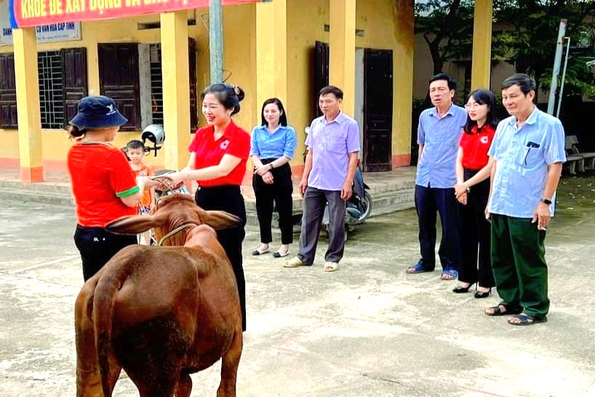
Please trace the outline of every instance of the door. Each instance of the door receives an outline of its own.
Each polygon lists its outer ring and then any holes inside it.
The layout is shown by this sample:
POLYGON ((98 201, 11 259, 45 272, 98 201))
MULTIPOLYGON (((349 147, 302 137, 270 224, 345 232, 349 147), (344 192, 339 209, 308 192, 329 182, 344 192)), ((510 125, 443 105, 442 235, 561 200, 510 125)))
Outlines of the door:
POLYGON ((312 87, 313 91, 312 95, 313 99, 313 118, 322 116, 322 112, 320 111, 318 103, 319 101, 319 91, 323 88, 329 85, 329 71, 330 59, 329 44, 317 41, 316 40, 314 51, 314 62, 313 85, 312 87))
POLYGON ((392 50, 383 50, 365 49, 364 58, 364 124, 363 128, 364 140, 364 171, 392 171, 392 122, 393 100, 393 57, 392 50))
POLYGON ((120 128, 124 131, 133 131, 141 129, 140 95, 140 91, 138 59, 138 44, 134 43, 132 44, 98 44, 98 56, 100 84, 100 88, 101 94, 112 98, 117 103, 118 109, 129 121, 120 128))
POLYGON ((86 48, 61 49, 62 65, 63 87, 64 109, 64 120, 67 122, 77 114, 77 105, 80 100, 87 95, 87 59, 86 48))

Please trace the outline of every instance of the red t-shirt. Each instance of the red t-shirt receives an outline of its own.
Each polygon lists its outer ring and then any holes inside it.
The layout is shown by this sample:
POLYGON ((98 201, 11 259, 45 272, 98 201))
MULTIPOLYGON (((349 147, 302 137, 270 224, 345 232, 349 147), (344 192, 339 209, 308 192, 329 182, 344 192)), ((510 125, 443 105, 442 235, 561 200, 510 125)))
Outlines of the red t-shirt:
POLYGON ((476 171, 480 170, 487 164, 489 159, 488 152, 495 134, 495 129, 488 125, 486 125, 478 131, 477 126, 472 126, 472 134, 463 133, 460 142, 460 146, 463 150, 462 164, 465 169, 476 170, 476 171))
POLYGON ((77 223, 84 227, 103 227, 108 223, 122 216, 136 214, 136 208, 126 206, 119 197, 126 197, 138 192, 139 188, 136 183, 135 175, 122 151, 108 144, 100 143, 79 143, 72 146, 68 154, 67 161, 76 207, 77 223))
POLYGON ((246 163, 249 156, 250 146, 250 135, 244 130, 239 127, 232 121, 218 140, 214 140, 214 126, 208 126, 198 129, 192 142, 189 147, 189 151, 196 154, 195 169, 201 169, 220 164, 222 157, 226 154, 228 154, 241 159, 240 163, 226 176, 210 180, 199 181, 199 186, 208 187, 227 185, 241 185, 243 179, 246 172, 246 163))

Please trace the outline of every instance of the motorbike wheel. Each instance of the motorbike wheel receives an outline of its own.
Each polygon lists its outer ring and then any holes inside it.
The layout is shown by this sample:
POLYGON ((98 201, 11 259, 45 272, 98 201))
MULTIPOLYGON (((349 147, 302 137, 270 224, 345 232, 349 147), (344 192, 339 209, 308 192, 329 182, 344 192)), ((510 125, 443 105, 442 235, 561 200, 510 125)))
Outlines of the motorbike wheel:
POLYGON ((364 191, 364 196, 361 200, 361 202, 363 209, 362 213, 358 220, 358 223, 362 223, 370 216, 372 209, 372 198, 368 191, 364 191))

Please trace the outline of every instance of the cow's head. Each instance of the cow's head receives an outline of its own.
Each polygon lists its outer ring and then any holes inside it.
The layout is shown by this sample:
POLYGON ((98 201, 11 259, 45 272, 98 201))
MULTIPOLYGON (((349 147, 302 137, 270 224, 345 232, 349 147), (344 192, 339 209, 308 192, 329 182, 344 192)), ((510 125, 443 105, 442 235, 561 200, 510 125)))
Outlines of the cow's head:
MULTIPOLYGON (((107 224, 105 227, 110 232, 121 234, 139 234, 151 229, 155 229, 155 234, 158 241, 162 236, 186 225, 207 225, 217 230, 233 227, 241 224, 241 218, 223 211, 207 211, 197 206, 192 197, 186 194, 175 193, 161 199, 158 204, 156 211, 151 215, 134 215, 121 217, 107 224)), ((183 245, 183 240, 180 242, 181 237, 185 238, 186 233, 180 233, 180 236, 176 236, 177 244, 173 241, 167 245, 183 245)))

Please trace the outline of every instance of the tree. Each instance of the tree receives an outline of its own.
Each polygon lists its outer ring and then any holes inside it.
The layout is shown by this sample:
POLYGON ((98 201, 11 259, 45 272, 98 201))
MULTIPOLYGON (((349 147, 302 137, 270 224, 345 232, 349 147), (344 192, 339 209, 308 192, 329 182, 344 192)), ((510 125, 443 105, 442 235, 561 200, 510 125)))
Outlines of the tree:
POLYGON ((434 74, 441 72, 446 62, 453 59, 468 58, 471 54, 471 43, 473 27, 473 3, 469 0, 430 0, 415 2, 414 8, 415 16, 415 34, 422 34, 432 57, 434 74))
MULTIPOLYGON (((494 31, 492 46, 492 58, 513 64, 517 71, 531 75, 542 89, 548 89, 552 71, 559 23, 563 18, 568 20, 566 36, 570 37, 571 43, 585 42, 585 38, 590 38, 591 47, 590 54, 575 54, 569 61, 566 79, 569 92, 579 92, 583 95, 595 97, 595 80, 592 73, 585 65, 586 60, 595 58, 595 0, 494 0, 494 21, 499 29, 494 31)), ((471 59, 474 2, 467 0, 418 0, 415 5, 415 32, 423 35, 432 57, 434 73, 441 72, 446 61, 457 59, 471 59)))
POLYGON ((501 24, 508 27, 501 33, 502 41, 506 43, 508 52, 508 62, 514 64, 517 71, 531 75, 542 90, 548 90, 551 78, 559 26, 562 19, 567 19, 566 36, 570 38, 572 54, 574 43, 575 53, 569 60, 566 80, 572 93, 578 91, 587 96, 595 94, 593 87, 594 80, 586 65, 585 58, 576 52, 576 45, 585 41, 585 35, 591 34, 591 55, 595 57, 595 50, 593 46, 594 30, 595 3, 591 0, 499 0, 494 3, 494 10, 495 20, 501 24))

